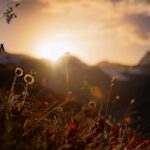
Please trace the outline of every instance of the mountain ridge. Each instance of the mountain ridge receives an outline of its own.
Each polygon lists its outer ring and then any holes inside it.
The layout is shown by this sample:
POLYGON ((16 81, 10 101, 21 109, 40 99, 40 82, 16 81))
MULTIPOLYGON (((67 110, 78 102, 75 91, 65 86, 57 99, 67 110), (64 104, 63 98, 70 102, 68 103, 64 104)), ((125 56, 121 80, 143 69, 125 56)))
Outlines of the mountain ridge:
POLYGON ((148 51, 143 57, 140 61, 138 65, 143 66, 149 66, 150 64, 150 51, 148 51))

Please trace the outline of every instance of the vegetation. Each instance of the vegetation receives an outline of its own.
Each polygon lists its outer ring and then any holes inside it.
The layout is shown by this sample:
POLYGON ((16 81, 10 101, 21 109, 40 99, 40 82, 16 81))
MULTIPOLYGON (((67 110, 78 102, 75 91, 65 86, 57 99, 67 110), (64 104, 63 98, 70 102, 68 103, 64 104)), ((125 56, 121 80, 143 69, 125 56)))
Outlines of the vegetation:
MULTIPOLYGON (((30 87, 34 84, 34 75, 30 74, 24 75, 24 71, 20 68, 16 68, 15 73, 10 92, 7 92, 1 89, 0 96, 0 137, 1 149, 5 150, 9 149, 22 150, 42 150, 52 149, 57 150, 72 149, 103 150, 150 150, 150 140, 143 138, 139 135, 132 129, 127 126, 127 124, 114 122, 111 117, 108 117, 108 111, 109 97, 116 78, 113 78, 111 82, 105 109, 101 105, 97 104, 94 100, 89 101, 89 103, 85 104, 80 103, 75 100, 71 93, 66 94, 66 96, 62 96, 58 98, 51 97, 51 99, 43 100, 44 101, 39 100, 35 97, 30 97, 29 92, 30 87), (18 81, 18 79, 22 79, 22 83, 24 88, 21 93, 17 94, 16 84, 18 81)), ((84 82, 82 89, 88 84, 84 82)), ((130 102, 133 103, 133 100, 130 102)))
POLYGON ((15 10, 19 5, 20 7, 20 3, 16 1, 11 1, 13 2, 8 2, 4 8, 0 10, 0 19, 1 21, 4 17, 6 21, 8 24, 13 20, 11 19, 17 18, 17 16, 15 12, 15 10))

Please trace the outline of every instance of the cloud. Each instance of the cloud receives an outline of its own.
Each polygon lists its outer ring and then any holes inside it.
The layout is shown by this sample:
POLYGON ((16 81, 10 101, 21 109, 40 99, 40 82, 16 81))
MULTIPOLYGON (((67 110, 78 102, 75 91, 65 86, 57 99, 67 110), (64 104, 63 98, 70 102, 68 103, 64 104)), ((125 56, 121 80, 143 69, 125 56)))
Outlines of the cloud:
MULTIPOLYGON (((23 15, 20 13, 18 18, 23 22, 20 26, 20 33, 24 27, 30 29, 28 33, 30 35, 32 32, 32 36, 36 35, 37 38, 42 37, 46 39, 49 39, 58 34, 64 34, 64 38, 67 39, 72 40, 75 45, 79 46, 86 51, 83 55, 87 55, 92 56, 88 52, 92 49, 92 54, 96 57, 103 58, 105 54, 105 56, 110 58, 110 59, 118 57, 118 58, 132 49, 143 49, 146 47, 150 46, 149 40, 150 38, 150 5, 148 0, 31 0, 22 0, 22 3, 20 9, 23 13, 23 15), (105 52, 99 56, 99 51, 102 51, 105 50, 105 52)), ((124 58, 120 58, 121 62, 124 58)), ((132 61, 132 58, 129 59, 132 61)))
POLYGON ((137 42, 141 41, 142 44, 147 42, 147 41, 150 37, 150 27, 149 29, 150 21, 150 7, 149 0, 111 0, 107 1, 103 0, 33 0, 32 2, 29 0, 24 0, 25 3, 36 8, 44 13, 48 13, 56 17, 55 21, 56 20, 61 22, 62 26, 67 26, 63 24, 69 24, 72 29, 76 29, 77 27, 80 31, 80 29, 84 31, 84 27, 88 24, 93 30, 97 29, 102 29, 106 30, 103 32, 108 32, 110 33, 115 31, 118 34, 124 37, 124 36, 128 36, 130 38, 127 38, 133 42, 137 42))
POLYGON ((132 26, 134 34, 136 35, 143 40, 148 41, 146 40, 150 39, 150 15, 149 15, 145 13, 140 13, 142 14, 132 14, 124 17, 124 21, 130 26, 132 26))
MULTIPOLYGON (((81 33, 91 32, 91 31, 86 30, 85 26, 89 26, 91 30, 93 30, 94 34, 99 34, 98 31, 103 29, 105 30, 100 32, 110 33, 115 31, 117 35, 118 34, 122 36, 129 36, 129 40, 140 42, 142 39, 142 43, 147 41, 150 37, 150 7, 149 0, 107 0, 109 1, 103 0, 31 0, 22 0, 22 7, 27 9, 23 9, 25 13, 30 13, 39 12, 51 15, 51 19, 57 23, 61 24, 62 28, 70 28, 75 31, 76 29, 81 30, 81 33)), ((60 25, 55 25, 58 26, 60 25)))

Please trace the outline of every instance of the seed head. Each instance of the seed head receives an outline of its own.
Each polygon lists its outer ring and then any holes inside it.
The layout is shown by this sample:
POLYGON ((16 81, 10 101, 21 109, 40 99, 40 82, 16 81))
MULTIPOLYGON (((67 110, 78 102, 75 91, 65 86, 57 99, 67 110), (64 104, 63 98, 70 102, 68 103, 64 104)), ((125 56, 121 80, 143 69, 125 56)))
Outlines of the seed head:
POLYGON ((17 77, 21 77, 23 74, 23 70, 20 68, 18 66, 15 70, 15 73, 17 77))
POLYGON ((117 81, 119 79, 117 78, 119 77, 116 76, 112 77, 111 83, 113 83, 117 81))
POLYGON ((131 105, 135 103, 135 99, 131 99, 130 104, 131 105))
POLYGON ((24 80, 28 85, 32 85, 34 82, 34 77, 32 75, 28 74, 26 74, 24 78, 24 80))
POLYGON ((62 112, 63 110, 64 109, 60 106, 58 106, 57 109, 58 112, 62 112))
POLYGON ((120 98, 120 96, 116 96, 116 100, 119 100, 120 98))
POLYGON ((94 101, 90 101, 88 105, 90 108, 96 108, 96 103, 94 101))

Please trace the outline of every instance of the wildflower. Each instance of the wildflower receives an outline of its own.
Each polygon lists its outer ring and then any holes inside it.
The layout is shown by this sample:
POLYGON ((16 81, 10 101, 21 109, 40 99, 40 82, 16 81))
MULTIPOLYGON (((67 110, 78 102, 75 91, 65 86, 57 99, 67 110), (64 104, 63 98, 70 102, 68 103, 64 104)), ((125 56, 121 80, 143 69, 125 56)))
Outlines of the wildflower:
POLYGON ((82 85, 85 86, 89 83, 85 80, 84 79, 82 85))
POLYGON ((86 80, 83 80, 81 90, 83 90, 87 87, 88 83, 86 80))
POLYGON ((93 86, 90 91, 92 96, 97 97, 95 98, 100 98, 102 94, 101 95, 101 91, 99 87, 95 86, 93 86))
POLYGON ((96 103, 94 101, 90 101, 88 105, 90 108, 94 108, 92 107, 96 108, 96 103))
POLYGON ((115 84, 115 83, 118 79, 118 77, 116 76, 114 76, 111 81, 111 86, 112 88, 115 84))
POLYGON ((32 85, 34 82, 34 77, 32 75, 28 74, 26 74, 24 78, 24 80, 28 85, 32 85))
MULTIPOLYGON (((17 67, 15 70, 15 74, 13 80, 10 91, 10 93, 8 101, 9 107, 11 103, 13 103, 14 90, 17 79, 17 78, 22 76, 23 74, 23 70, 21 68, 17 67)), ((11 108, 10 107, 10 109, 11 109, 11 108)))
POLYGON ((117 78, 119 77, 116 76, 112 77, 111 83, 113 83, 117 81, 119 79, 117 78))
POLYGON ((58 112, 62 112, 63 110, 63 108, 59 106, 58 105, 57 110, 58 112))
POLYGON ((67 127, 67 131, 70 132, 71 132, 74 131, 72 132, 77 131, 77 126, 73 123, 68 123, 67 127))
POLYGON ((135 99, 131 99, 130 104, 131 106, 134 102, 135 104, 135 99))
POLYGON ((17 67, 15 70, 15 74, 17 77, 21 77, 23 74, 23 70, 21 68, 17 67))

